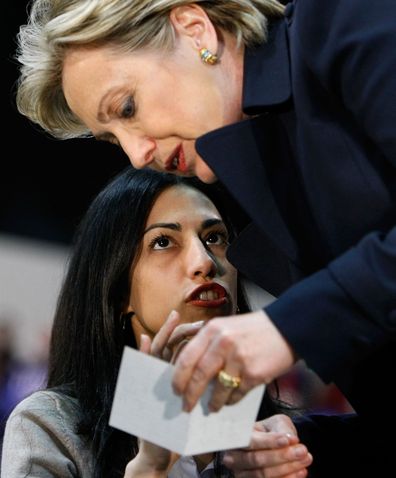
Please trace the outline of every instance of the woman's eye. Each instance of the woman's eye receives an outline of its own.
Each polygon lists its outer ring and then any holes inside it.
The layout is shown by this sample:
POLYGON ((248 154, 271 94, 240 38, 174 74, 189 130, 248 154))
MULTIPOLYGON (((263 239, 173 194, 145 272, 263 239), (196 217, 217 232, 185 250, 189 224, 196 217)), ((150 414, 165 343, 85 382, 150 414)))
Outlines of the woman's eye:
POLYGON ((205 242, 209 245, 224 245, 228 244, 228 239, 226 234, 221 232, 222 233, 216 232, 212 232, 206 237, 205 242))
POLYGON ((134 116, 135 112, 135 105, 134 100, 132 96, 130 96, 125 102, 122 107, 121 116, 124 118, 130 118, 134 116))
POLYGON ((165 249, 169 248, 172 244, 171 239, 166 236, 161 236, 156 238, 155 238, 151 241, 150 246, 152 249, 157 250, 165 249))

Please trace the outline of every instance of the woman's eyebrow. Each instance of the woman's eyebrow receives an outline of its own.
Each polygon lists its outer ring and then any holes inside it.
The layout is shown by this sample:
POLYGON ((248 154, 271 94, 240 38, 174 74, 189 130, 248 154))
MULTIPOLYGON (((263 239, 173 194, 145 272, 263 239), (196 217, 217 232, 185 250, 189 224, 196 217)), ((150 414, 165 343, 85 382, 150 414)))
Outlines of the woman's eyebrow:
MULTIPOLYGON (((155 228, 165 228, 173 230, 180 231, 182 230, 182 227, 180 223, 154 223, 149 226, 145 229, 143 234, 145 234, 149 231, 155 228)), ((212 218, 214 219, 208 219, 203 221, 202 224, 202 229, 206 229, 218 224, 224 224, 223 220, 216 218, 212 218)))
POLYGON ((155 228, 167 228, 172 230, 181 231, 182 228, 180 224, 178 223, 154 223, 145 229, 144 234, 145 234, 149 231, 155 228))
POLYGON ((221 224, 224 225, 224 221, 220 219, 216 218, 212 218, 214 219, 208 219, 202 222, 202 228, 205 229, 209 228, 215 225, 221 224))

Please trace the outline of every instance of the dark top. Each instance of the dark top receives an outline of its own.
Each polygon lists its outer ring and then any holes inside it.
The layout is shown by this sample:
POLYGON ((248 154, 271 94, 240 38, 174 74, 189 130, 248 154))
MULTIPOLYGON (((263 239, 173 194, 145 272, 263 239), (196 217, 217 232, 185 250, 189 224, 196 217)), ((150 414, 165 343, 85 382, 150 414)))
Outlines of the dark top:
MULTIPOLYGON (((229 258, 245 275, 279 298, 265 310, 296 352, 326 382, 334 381, 342 390, 359 415, 376 435, 368 435, 381 442, 382 424, 395 425, 394 413, 379 418, 379 401, 383 399, 392 406, 396 399, 391 382, 396 363, 396 57, 396 3, 391 0, 335 0, 324 2, 313 0, 297 0, 287 6, 285 19, 274 22, 270 27, 268 42, 246 52, 245 61, 243 104, 245 112, 257 117, 209 133, 197 140, 197 150, 252 220, 229 249, 229 258)), ((386 444, 384 439, 382 456, 386 456, 386 444)))

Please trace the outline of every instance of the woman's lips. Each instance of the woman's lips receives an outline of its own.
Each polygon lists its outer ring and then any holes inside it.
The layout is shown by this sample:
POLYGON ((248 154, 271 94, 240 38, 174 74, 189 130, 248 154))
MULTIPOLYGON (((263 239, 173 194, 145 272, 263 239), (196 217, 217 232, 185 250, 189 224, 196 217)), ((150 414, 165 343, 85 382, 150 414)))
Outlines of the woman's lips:
POLYGON ((176 170, 184 174, 188 172, 184 150, 182 144, 179 144, 173 151, 171 155, 168 158, 165 163, 165 171, 174 171, 176 170))
POLYGON ((187 167, 186 160, 183 147, 180 144, 179 152, 177 169, 181 172, 183 173, 187 173, 188 169, 187 167))
POLYGON ((219 284, 215 283, 207 283, 209 284, 204 284, 196 288, 190 295, 187 300, 188 303, 195 306, 202 307, 213 308, 220 307, 228 302, 227 292, 224 287, 219 284))

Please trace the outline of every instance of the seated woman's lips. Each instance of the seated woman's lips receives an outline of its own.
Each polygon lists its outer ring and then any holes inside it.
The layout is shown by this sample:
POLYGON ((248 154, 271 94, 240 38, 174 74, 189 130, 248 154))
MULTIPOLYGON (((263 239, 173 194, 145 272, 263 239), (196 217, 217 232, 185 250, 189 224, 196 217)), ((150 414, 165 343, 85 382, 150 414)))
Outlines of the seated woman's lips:
POLYGON ((228 301, 227 297, 227 293, 224 287, 219 284, 213 282, 211 283, 203 284, 195 289, 190 295, 187 302, 193 305, 201 307, 219 307, 224 304, 228 301))

